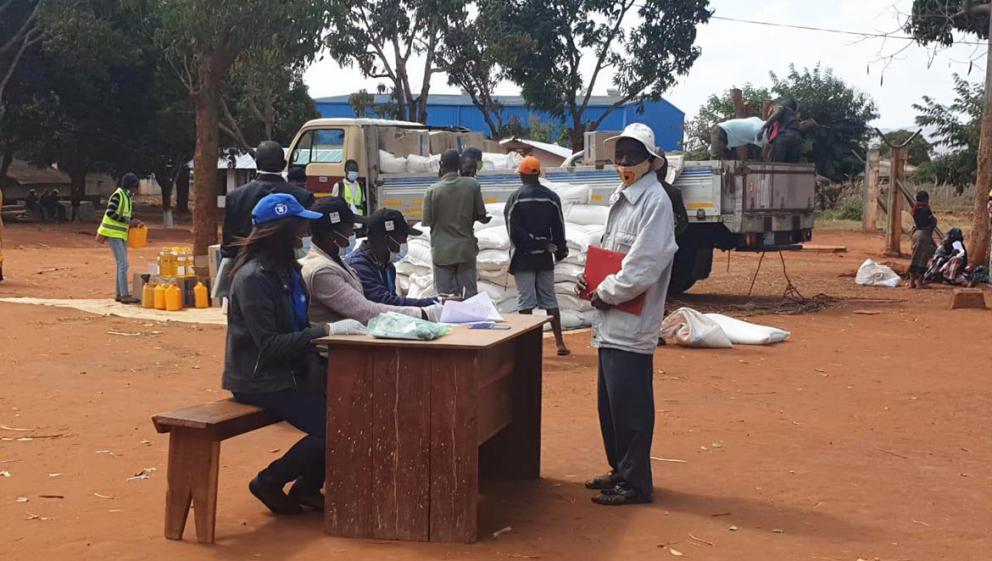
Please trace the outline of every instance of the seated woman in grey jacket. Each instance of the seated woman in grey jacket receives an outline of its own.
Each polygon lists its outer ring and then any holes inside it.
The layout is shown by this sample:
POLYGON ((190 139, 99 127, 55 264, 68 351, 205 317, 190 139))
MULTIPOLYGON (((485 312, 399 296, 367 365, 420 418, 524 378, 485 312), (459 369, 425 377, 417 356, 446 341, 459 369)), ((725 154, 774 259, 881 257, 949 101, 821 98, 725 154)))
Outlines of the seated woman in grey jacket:
POLYGON ((340 197, 327 197, 317 201, 311 209, 323 216, 311 224, 312 244, 309 253, 301 259, 303 277, 311 296, 309 315, 311 325, 319 325, 342 320, 354 320, 366 325, 373 317, 386 312, 396 312, 414 317, 436 321, 440 314, 440 305, 426 307, 396 306, 369 301, 365 296, 359 276, 346 261, 346 251, 353 249, 355 224, 365 224, 366 218, 355 214, 348 203, 340 197))

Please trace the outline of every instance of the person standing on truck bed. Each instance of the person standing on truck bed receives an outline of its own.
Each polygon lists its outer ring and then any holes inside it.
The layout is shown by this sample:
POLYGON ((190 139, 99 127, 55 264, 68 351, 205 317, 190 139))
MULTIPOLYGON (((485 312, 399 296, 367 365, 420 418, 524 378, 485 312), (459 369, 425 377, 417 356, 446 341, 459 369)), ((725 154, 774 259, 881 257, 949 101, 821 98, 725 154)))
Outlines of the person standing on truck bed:
POLYGON ((442 154, 440 162, 440 180, 429 188, 424 195, 422 224, 430 229, 435 290, 440 295, 474 296, 477 292, 477 279, 476 260, 479 249, 473 228, 476 221, 487 223, 492 219, 486 213, 479 182, 475 178, 459 176, 460 156, 456 150, 448 150, 442 154))
POLYGON ((710 155, 713 160, 733 160, 738 159, 734 149, 743 146, 752 146, 763 147, 767 142, 767 138, 758 134, 762 129, 765 123, 762 119, 755 117, 732 119, 714 125, 711 130, 710 155))
POLYGON ((361 249, 355 251, 348 256, 347 262, 355 272, 361 283, 365 298, 372 302, 394 306, 411 306, 420 308, 438 304, 438 298, 413 299, 398 295, 396 289, 396 269, 394 265, 407 256, 407 241, 409 235, 420 236, 422 232, 413 228, 409 225, 400 211, 392 209, 382 208, 369 215, 366 227, 367 236, 361 249))
POLYGON ((252 210, 259 201, 268 194, 281 193, 292 195, 305 209, 311 207, 315 200, 315 195, 304 188, 289 183, 281 176, 286 164, 284 153, 280 144, 267 139, 259 144, 255 152, 257 172, 255 179, 233 190, 226 195, 221 251, 222 258, 218 268, 217 276, 213 289, 213 298, 228 298, 231 279, 230 272, 238 252, 237 241, 248 237, 253 228, 252 210))
POLYGON ((511 243, 511 258, 509 272, 513 274, 518 291, 518 309, 521 314, 532 314, 534 308, 540 308, 552 317, 552 328, 559 356, 568 356, 570 352, 563 339, 560 310, 555 290, 554 266, 568 256, 564 220, 559 196, 539 181, 541 170, 540 160, 532 156, 527 156, 521 162, 517 170, 523 186, 509 196, 504 208, 505 221, 511 243))
MULTIPOLYGON (((598 402, 601 429, 610 472, 586 482, 586 488, 602 491, 591 499, 597 504, 614 506, 652 502, 653 494, 650 453, 655 419, 653 384, 653 359, 665 306, 666 294, 671 276, 674 256, 677 252, 671 203, 652 168, 659 155, 655 150, 654 132, 644 124, 634 123, 625 128, 621 135, 607 139, 604 146, 615 153, 615 164, 623 182, 612 195, 606 227, 602 239, 602 248, 625 254, 620 270, 604 279, 593 292, 591 303, 598 312, 594 315, 592 341, 599 354, 598 402), (614 308, 643 295, 644 299, 641 315, 636 315, 614 308)), ((580 290, 588 289, 584 276, 579 279, 580 290)))
POLYGON ((779 104, 759 131, 758 137, 762 137, 767 134, 770 141, 770 152, 769 161, 775 162, 796 163, 800 161, 802 149, 802 132, 797 114, 798 103, 792 98, 788 98, 779 104))
POLYGON ((364 192, 362 187, 358 180, 359 176, 359 166, 356 160, 350 159, 345 162, 345 176, 331 188, 331 197, 341 197, 351 206, 353 211, 356 215, 365 216, 365 201, 364 192))

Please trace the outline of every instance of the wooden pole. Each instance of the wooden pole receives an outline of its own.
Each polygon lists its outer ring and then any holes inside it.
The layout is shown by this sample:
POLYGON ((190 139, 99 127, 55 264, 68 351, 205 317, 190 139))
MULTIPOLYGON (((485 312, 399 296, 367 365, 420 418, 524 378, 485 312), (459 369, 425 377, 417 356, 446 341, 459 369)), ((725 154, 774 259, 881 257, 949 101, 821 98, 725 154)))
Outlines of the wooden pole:
MULTIPOLYGON (((747 116, 745 104, 743 100, 743 92, 737 88, 731 88, 731 94, 735 109, 735 114, 736 118, 744 118, 747 116)), ((748 144, 743 146, 740 146, 736 149, 739 160, 743 161, 747 160, 747 157, 749 148, 748 144)))
POLYGON ((877 133, 883 142, 891 148, 890 181, 886 205, 887 220, 886 225, 886 244, 884 254, 888 256, 901 256, 901 245, 902 227, 901 218, 902 199, 900 190, 904 180, 906 159, 909 145, 920 133, 920 129, 905 141, 897 145, 893 144, 880 130, 876 128, 877 133))
POLYGON ((901 256, 902 219, 902 199, 899 187, 904 178, 907 147, 893 147, 891 151, 891 163, 890 180, 886 206, 888 210, 886 225, 886 237, 885 256, 896 257, 901 256))
POLYGON ((866 164, 866 168, 865 203, 863 215, 863 231, 873 233, 877 231, 877 222, 879 207, 878 201, 879 195, 879 174, 880 154, 878 149, 873 149, 868 151, 868 158, 866 164))

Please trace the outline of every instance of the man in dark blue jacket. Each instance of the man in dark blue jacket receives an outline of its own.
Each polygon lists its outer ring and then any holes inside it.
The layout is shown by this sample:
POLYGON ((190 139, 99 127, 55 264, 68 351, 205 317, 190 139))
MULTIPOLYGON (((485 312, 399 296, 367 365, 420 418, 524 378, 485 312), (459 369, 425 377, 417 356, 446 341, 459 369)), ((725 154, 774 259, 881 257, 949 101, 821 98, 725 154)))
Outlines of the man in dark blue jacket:
POLYGON ((356 271, 362 284, 365 297, 368 301, 397 306, 425 307, 438 303, 436 298, 418 299, 406 298, 398 295, 396 291, 396 270, 394 264, 407 256, 407 240, 409 235, 420 236, 421 232, 409 226, 402 214, 397 210, 384 208, 377 211, 368 218, 367 229, 367 237, 361 249, 352 253, 348 258, 349 265, 356 271))
POLYGON ((518 308, 520 314, 531 314, 534 308, 544 309, 552 319, 552 328, 556 341, 559 357, 571 354, 564 342, 559 308, 555 291, 554 265, 568 256, 560 197, 539 182, 541 169, 539 160, 531 155, 523 159, 517 170, 523 184, 517 191, 510 195, 504 207, 504 213, 511 244, 510 272, 514 276, 519 295, 518 308))

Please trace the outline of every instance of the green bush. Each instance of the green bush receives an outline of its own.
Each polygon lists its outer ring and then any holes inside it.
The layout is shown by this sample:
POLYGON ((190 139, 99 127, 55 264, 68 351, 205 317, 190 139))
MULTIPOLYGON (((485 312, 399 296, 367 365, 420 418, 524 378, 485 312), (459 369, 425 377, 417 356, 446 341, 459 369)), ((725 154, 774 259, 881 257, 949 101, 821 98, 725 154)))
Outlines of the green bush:
POLYGON ((848 196, 842 200, 838 206, 839 216, 841 220, 848 220, 861 221, 863 218, 863 202, 860 197, 848 196))

